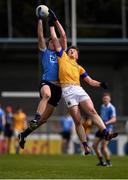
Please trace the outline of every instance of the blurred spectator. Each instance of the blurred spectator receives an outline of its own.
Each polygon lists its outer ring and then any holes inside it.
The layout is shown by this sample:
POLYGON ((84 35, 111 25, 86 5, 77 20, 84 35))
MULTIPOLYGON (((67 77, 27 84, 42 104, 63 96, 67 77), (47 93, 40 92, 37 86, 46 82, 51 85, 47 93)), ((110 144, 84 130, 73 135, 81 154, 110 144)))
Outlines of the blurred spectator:
POLYGON ((65 115, 60 118, 60 122, 62 131, 61 130, 62 140, 62 152, 65 154, 67 154, 69 149, 69 145, 71 137, 73 125, 73 120, 68 111, 65 115))
POLYGON ((26 114, 24 113, 22 108, 20 107, 19 106, 16 110, 16 111, 13 116, 13 126, 14 130, 15 142, 16 153, 19 153, 19 149, 20 150, 18 141, 19 139, 18 140, 18 135, 27 127, 26 114))
POLYGON ((5 113, 1 106, 1 103, 0 106, 0 135, 3 134, 5 123, 5 113))
POLYGON ((5 113, 1 106, 1 103, 0 106, 0 153, 5 153, 5 143, 3 135, 5 123, 5 113))
POLYGON ((125 126, 125 131, 128 136, 128 121, 127 119, 125 126))
POLYGON ((127 119, 125 126, 125 130, 127 137, 127 144, 128 142, 128 121, 127 119))
POLYGON ((128 121, 127 119, 125 126, 125 130, 127 138, 127 142, 125 146, 125 152, 128 156, 128 121))
POLYGON ((5 114, 6 112, 5 117, 6 117, 5 120, 6 122, 5 123, 4 134, 7 148, 6 149, 7 153, 10 153, 11 141, 13 133, 13 118, 12 107, 11 106, 7 106, 5 110, 5 114))

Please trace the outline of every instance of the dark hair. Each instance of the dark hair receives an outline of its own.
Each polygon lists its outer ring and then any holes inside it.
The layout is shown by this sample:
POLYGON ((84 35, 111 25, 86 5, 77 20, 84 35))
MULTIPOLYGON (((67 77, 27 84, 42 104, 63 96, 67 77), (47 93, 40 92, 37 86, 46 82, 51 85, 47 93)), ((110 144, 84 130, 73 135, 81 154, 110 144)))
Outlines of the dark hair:
POLYGON ((71 47, 67 48, 66 52, 69 53, 67 52, 71 49, 75 49, 78 53, 79 55, 79 51, 78 47, 74 46, 69 46, 71 47))
POLYGON ((109 92, 105 92, 104 94, 103 92, 103 97, 106 96, 107 96, 111 97, 111 93, 109 92))

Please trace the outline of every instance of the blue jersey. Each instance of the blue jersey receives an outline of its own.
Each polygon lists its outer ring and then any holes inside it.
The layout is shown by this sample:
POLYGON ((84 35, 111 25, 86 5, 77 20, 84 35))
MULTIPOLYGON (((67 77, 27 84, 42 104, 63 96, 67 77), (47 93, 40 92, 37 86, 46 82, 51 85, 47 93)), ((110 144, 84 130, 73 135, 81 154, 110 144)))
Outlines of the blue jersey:
MULTIPOLYGON (((116 117, 116 110, 114 106, 110 103, 106 106, 103 104, 101 107, 101 111, 100 109, 101 114, 100 112, 101 117, 105 123, 106 122, 109 121, 112 117, 116 117)), ((113 129, 113 125, 112 124, 108 124, 110 125, 107 125, 108 130, 109 129, 113 129)))
POLYGON ((13 115, 10 111, 10 113, 6 113, 6 123, 11 125, 13 120, 13 115))
POLYGON ((0 129, 3 128, 3 123, 2 119, 5 115, 5 113, 0 107, 0 129))
POLYGON ((73 120, 71 116, 65 117, 66 116, 62 116, 60 120, 61 126, 63 130, 63 132, 70 132, 72 129, 73 124, 73 120))
POLYGON ((42 69, 43 74, 42 75, 42 79, 40 80, 53 81, 58 81, 59 77, 58 79, 58 62, 56 52, 50 50, 46 48, 42 50, 41 53, 42 69))

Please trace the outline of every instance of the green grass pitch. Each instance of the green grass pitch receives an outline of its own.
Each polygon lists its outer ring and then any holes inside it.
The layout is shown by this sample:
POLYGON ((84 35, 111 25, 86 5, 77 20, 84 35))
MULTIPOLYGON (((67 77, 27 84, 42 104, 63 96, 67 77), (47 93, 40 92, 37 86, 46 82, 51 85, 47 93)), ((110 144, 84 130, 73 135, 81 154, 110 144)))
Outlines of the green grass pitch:
POLYGON ((70 179, 128 179, 128 156, 123 157, 113 156, 112 157, 113 166, 111 167, 97 167, 96 165, 97 161, 96 156, 92 155, 85 156, 81 155, 28 155, 0 155, 0 178, 3 179, 7 178, 16 179, 70 179))

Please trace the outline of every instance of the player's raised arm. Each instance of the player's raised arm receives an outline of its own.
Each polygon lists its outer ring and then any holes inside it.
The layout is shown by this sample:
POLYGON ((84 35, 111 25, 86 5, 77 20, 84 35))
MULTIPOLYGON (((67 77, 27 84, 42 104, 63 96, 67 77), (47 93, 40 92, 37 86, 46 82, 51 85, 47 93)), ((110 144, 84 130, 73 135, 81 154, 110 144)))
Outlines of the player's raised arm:
POLYGON ((39 49, 43 49, 47 47, 46 46, 43 30, 43 25, 41 13, 41 9, 39 7, 38 10, 37 14, 38 20, 37 30, 38 42, 38 47, 39 49))
POLYGON ((63 49, 66 50, 67 48, 67 37, 65 32, 62 26, 58 20, 55 22, 55 23, 60 34, 60 42, 63 49))
POLYGON ((59 30, 60 38, 60 43, 63 49, 66 50, 67 48, 67 37, 64 29, 57 18, 54 12, 50 9, 49 10, 49 24, 56 25, 58 32, 59 30))
POLYGON ((60 43, 58 38, 57 37, 54 26, 54 22, 55 22, 54 18, 52 14, 51 15, 49 11, 49 19, 48 24, 49 22, 50 32, 51 38, 52 40, 56 51, 59 52, 61 51, 62 47, 60 43))
POLYGON ((55 23, 60 35, 60 42, 63 49, 66 50, 67 48, 67 37, 65 31, 59 21, 57 21, 59 20, 55 21, 55 23))
POLYGON ((62 47, 60 43, 58 38, 57 37, 54 26, 50 26, 50 30, 51 38, 52 40, 56 51, 59 52, 61 51, 62 47))

